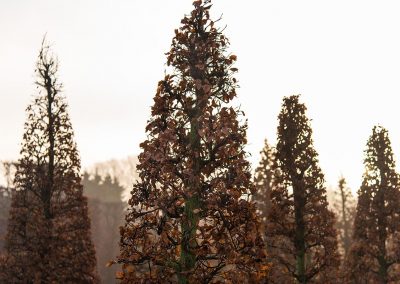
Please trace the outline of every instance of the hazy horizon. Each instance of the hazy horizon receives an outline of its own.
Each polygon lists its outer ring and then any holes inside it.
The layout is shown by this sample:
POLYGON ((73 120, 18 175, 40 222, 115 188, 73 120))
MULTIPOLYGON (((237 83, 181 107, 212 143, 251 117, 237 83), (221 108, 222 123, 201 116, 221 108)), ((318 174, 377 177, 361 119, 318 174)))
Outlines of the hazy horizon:
MULTIPOLYGON (((400 41, 396 36, 400 21, 397 13, 400 4, 394 1, 337 1, 333 2, 315 1, 251 1, 247 3, 224 0, 215 1, 212 14, 215 19, 223 13, 219 26, 227 26, 225 32, 231 43, 229 51, 238 56, 239 80, 238 100, 249 121, 248 146, 251 161, 256 167, 265 138, 274 143, 278 117, 283 97, 300 93, 302 102, 306 104, 312 124, 315 147, 320 156, 320 164, 329 185, 335 186, 341 173, 347 178, 352 189, 356 190, 360 184, 363 170, 363 152, 373 126, 378 123, 388 129, 397 161, 400 156, 400 128, 396 123, 400 117, 397 97, 400 93, 400 41)), ((26 109, 36 91, 34 84, 34 66, 42 39, 45 33, 60 61, 60 79, 63 83, 83 167, 111 159, 120 159, 140 153, 139 145, 146 137, 144 132, 158 81, 163 78, 166 59, 165 54, 169 49, 174 32, 180 25, 180 19, 192 9, 191 1, 80 1, 56 1, 44 0, 30 1, 0 1, 0 32, 2 39, 0 46, 0 126, 2 133, 2 145, 0 149, 0 160, 18 159, 26 109)))

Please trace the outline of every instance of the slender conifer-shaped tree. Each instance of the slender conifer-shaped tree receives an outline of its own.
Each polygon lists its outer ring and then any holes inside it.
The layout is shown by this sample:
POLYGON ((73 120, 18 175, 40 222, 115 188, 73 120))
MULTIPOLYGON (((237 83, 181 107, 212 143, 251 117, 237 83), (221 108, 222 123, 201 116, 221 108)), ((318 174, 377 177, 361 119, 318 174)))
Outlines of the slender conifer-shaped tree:
POLYGON ((284 98, 281 112, 279 116, 279 123, 277 139, 277 151, 276 155, 279 168, 276 172, 275 180, 271 192, 271 198, 272 206, 268 218, 266 233, 268 253, 272 260, 273 264, 270 275, 270 280, 274 283, 291 283, 295 281, 299 283, 336 283, 334 278, 339 264, 339 259, 337 249, 337 235, 334 226, 334 214, 328 210, 328 205, 324 183, 324 176, 318 165, 318 156, 313 146, 312 137, 312 131, 309 120, 306 116, 306 106, 299 102, 299 95, 284 98))
POLYGON ((28 107, 20 159, 17 164, 15 180, 15 191, 12 195, 12 201, 6 239, 7 261, 7 283, 97 283, 95 251, 90 236, 90 222, 88 217, 87 200, 83 197, 80 174, 80 161, 76 145, 73 139, 73 131, 67 111, 67 105, 62 92, 62 86, 57 77, 58 63, 44 39, 36 65, 37 79, 36 83, 39 93, 28 107))
POLYGON ((267 268, 261 235, 259 231, 260 222, 254 203, 249 201, 254 189, 245 150, 247 125, 242 120, 241 112, 229 103, 235 98, 237 84, 234 74, 237 70, 233 65, 237 56, 227 53, 229 42, 211 19, 209 13, 211 3, 207 1, 194 1, 194 10, 181 21, 182 26, 176 30, 168 56, 167 65, 171 67, 171 73, 159 82, 152 109, 152 116, 146 128, 148 139, 141 144, 143 151, 140 155, 138 168, 140 181, 134 185, 129 203, 130 207, 125 226, 121 228, 121 253, 118 261, 125 265, 120 276, 122 283, 200 283, 262 281, 267 268))
POLYGON ((337 214, 336 223, 336 227, 338 231, 339 239, 339 247, 341 251, 342 258, 345 259, 349 251, 351 243, 353 228, 354 219, 355 213, 355 202, 354 198, 350 189, 347 185, 346 180, 343 176, 339 180, 334 203, 335 211, 337 214))
POLYGON ((264 147, 260 153, 261 155, 261 159, 258 167, 256 168, 254 178, 254 183, 257 191, 254 197, 257 207, 263 222, 265 224, 271 205, 271 199, 270 194, 273 181, 275 175, 274 171, 277 169, 276 162, 276 149, 270 145, 266 139, 265 142, 264 147))
POLYGON ((379 126, 373 128, 372 134, 367 143, 367 148, 365 152, 365 171, 363 177, 363 181, 358 193, 358 201, 355 218, 353 240, 346 267, 348 268, 348 279, 349 283, 400 283, 400 203, 399 176, 395 169, 395 163, 391 146, 387 130, 379 126))

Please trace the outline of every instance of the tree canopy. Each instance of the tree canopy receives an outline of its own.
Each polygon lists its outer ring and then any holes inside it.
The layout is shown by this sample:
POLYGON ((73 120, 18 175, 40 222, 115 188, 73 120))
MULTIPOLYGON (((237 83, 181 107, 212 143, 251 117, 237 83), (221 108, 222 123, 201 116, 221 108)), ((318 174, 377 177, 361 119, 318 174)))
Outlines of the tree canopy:
POLYGON ((124 264, 121 283, 131 283, 137 281, 159 282, 202 283, 229 281, 234 282, 249 280, 261 281, 267 270, 262 238, 259 230, 260 222, 254 205, 249 199, 254 190, 251 180, 250 167, 245 150, 247 124, 241 122, 241 112, 229 103, 236 97, 237 80, 233 75, 238 71, 233 65, 237 58, 228 52, 229 41, 210 17, 210 1, 194 1, 194 11, 183 18, 181 27, 176 29, 171 48, 167 55, 167 64, 171 70, 158 85, 151 116, 146 128, 148 139, 141 144, 142 152, 139 156, 138 168, 140 179, 134 186, 125 225, 121 231, 121 254, 118 261, 124 264))
POLYGON ((88 217, 87 200, 83 195, 80 174, 80 161, 67 108, 67 104, 62 91, 62 85, 57 77, 58 67, 58 61, 51 51, 48 45, 44 39, 36 65, 36 84, 38 92, 27 109, 27 117, 20 155, 20 159, 16 165, 15 190, 12 195, 12 199, 6 239, 7 261, 7 281, 14 283, 97 283, 95 251, 90 236, 90 222, 88 217))
POLYGON ((339 262, 337 247, 337 234, 334 228, 334 215, 328 208, 325 185, 324 176, 318 164, 318 155, 313 146, 312 131, 309 120, 306 116, 306 106, 299 102, 299 95, 283 98, 282 110, 279 115, 279 121, 276 150, 277 166, 276 175, 271 191, 271 208, 268 218, 266 233, 268 252, 273 263, 270 275, 271 281, 277 283, 288 283, 294 280, 300 283, 334 283, 339 262))

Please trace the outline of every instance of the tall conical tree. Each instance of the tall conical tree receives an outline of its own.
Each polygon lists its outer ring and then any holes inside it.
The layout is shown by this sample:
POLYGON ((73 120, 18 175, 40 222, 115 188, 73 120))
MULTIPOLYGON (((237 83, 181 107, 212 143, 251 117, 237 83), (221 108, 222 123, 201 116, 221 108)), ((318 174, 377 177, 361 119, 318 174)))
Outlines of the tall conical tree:
POLYGON ((271 282, 280 283, 290 283, 294 280, 300 283, 337 283, 329 277, 335 277, 339 262, 337 247, 336 231, 334 227, 334 214, 328 210, 328 205, 324 183, 324 176, 318 165, 318 156, 313 146, 312 139, 312 131, 309 120, 306 116, 306 106, 299 102, 299 95, 284 98, 279 120, 277 147, 277 157, 279 169, 276 173, 275 182, 271 192, 272 205, 267 224, 266 232, 268 251, 273 263, 270 276, 271 282))
POLYGON ((395 169, 395 163, 391 146, 387 130, 379 126, 375 126, 367 143, 367 148, 365 152, 365 171, 363 177, 363 181, 358 193, 358 201, 354 226, 353 243, 349 254, 348 265, 348 278, 349 282, 361 283, 399 283, 400 279, 400 205, 399 176, 395 169))
POLYGON ((15 184, 16 190, 13 194, 6 243, 6 247, 9 261, 7 270, 9 283, 97 283, 97 278, 95 270, 96 265, 95 252, 90 237, 90 222, 88 217, 87 200, 83 197, 80 174, 80 161, 76 145, 73 139, 73 131, 67 111, 67 104, 62 93, 62 86, 57 77, 58 63, 44 39, 36 65, 37 79, 36 83, 39 93, 28 107, 20 159, 17 165, 15 184))
POLYGON ((275 175, 274 171, 277 169, 276 160, 276 150, 274 147, 270 146, 267 140, 265 140, 264 147, 260 153, 261 155, 261 159, 258 167, 256 168, 254 176, 254 183, 257 191, 254 197, 257 207, 264 224, 267 220, 267 218, 271 205, 271 199, 270 194, 273 181, 275 175))
POLYGON ((236 80, 233 74, 238 70, 231 65, 236 61, 236 56, 227 54, 228 41, 209 16, 210 1, 195 1, 193 11, 181 21, 182 27, 176 30, 167 63, 173 71, 159 82, 152 110, 152 116, 146 128, 148 139, 141 144, 143 151, 140 155, 138 169, 141 181, 135 184, 131 194, 129 214, 121 231, 121 254, 118 261, 124 264, 121 283, 207 283, 218 281, 247 281, 252 277, 260 279, 266 271, 263 243, 259 229, 260 222, 254 204, 248 200, 254 190, 251 180, 250 166, 246 159, 245 145, 247 125, 239 123, 241 116, 239 111, 230 105, 231 100, 236 97, 236 80), (144 273, 135 273, 144 269, 144 273))

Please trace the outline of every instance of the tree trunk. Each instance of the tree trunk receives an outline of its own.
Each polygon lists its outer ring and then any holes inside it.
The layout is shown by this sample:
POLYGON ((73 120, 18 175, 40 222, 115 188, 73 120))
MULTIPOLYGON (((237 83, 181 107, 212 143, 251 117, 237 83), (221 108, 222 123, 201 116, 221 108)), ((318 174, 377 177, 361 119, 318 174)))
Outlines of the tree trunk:
POLYGON ((53 111, 52 107, 54 99, 54 95, 52 89, 52 85, 53 83, 48 73, 48 70, 45 70, 45 77, 47 96, 48 104, 47 109, 49 122, 48 120, 49 149, 48 152, 49 157, 48 166, 48 171, 49 172, 45 173, 48 177, 47 185, 45 189, 43 194, 44 196, 43 200, 44 204, 44 212, 46 220, 51 219, 51 196, 53 191, 54 181, 54 157, 55 155, 54 150, 55 146, 54 119, 53 111))
MULTIPOLYGON (((380 176, 381 182, 378 191, 375 198, 377 199, 378 207, 377 205, 378 211, 378 246, 379 254, 378 258, 379 268, 379 273, 380 283, 384 284, 388 283, 388 268, 389 266, 386 257, 386 252, 387 230, 388 226, 386 216, 385 196, 385 192, 388 187, 387 179, 384 173, 389 171, 384 167, 386 166, 381 167, 380 172, 381 178, 380 176)), ((383 148, 378 155, 378 164, 385 165, 384 160, 383 154, 380 154, 383 152, 383 148)))
POLYGON ((192 249, 196 246, 196 233, 199 220, 198 214, 195 210, 200 207, 198 193, 201 185, 200 178, 200 167, 201 163, 199 154, 201 149, 200 138, 198 131, 199 127, 198 123, 198 119, 200 112, 201 104, 196 104, 193 110, 191 120, 191 130, 189 136, 189 143, 192 154, 190 158, 192 162, 192 177, 187 182, 186 189, 187 187, 187 197, 185 201, 184 215, 181 227, 182 229, 182 241, 181 248, 180 269, 181 273, 178 276, 180 284, 188 284, 187 274, 195 267, 196 261, 196 256, 192 249))
POLYGON ((297 183, 293 183, 294 198, 295 210, 295 220, 296 228, 295 239, 294 243, 296 252, 296 276, 299 283, 306 284, 306 279, 305 248, 305 225, 304 218, 303 214, 305 201, 304 198, 303 187, 297 183))

